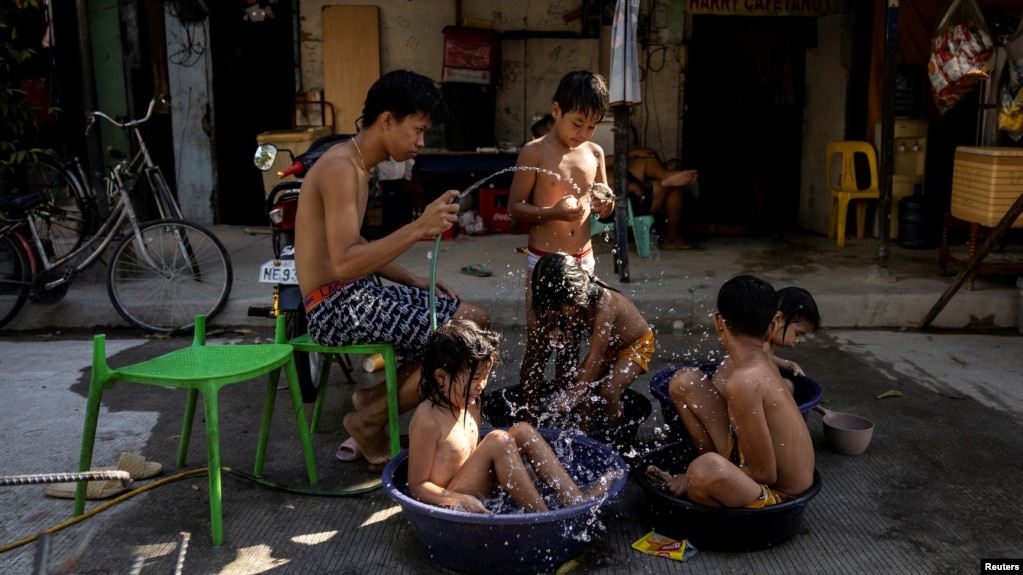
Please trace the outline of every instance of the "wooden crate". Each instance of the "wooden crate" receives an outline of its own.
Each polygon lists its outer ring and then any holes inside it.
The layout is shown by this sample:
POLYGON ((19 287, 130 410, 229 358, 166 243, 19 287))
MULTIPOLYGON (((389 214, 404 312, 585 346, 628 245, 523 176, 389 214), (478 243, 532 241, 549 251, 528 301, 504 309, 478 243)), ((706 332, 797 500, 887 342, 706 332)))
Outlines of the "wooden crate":
MULTIPOLYGON (((951 214, 956 218, 990 227, 995 227, 1023 191, 1023 149, 1004 147, 956 147, 951 195, 951 214)), ((1023 215, 1013 223, 1011 227, 1023 227, 1023 215)))

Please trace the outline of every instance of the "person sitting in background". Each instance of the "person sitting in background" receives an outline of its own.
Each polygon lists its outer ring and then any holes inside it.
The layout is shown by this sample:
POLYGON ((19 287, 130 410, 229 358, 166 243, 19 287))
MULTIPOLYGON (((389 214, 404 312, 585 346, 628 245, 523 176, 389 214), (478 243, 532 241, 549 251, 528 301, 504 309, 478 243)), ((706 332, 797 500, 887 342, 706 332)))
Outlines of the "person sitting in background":
MULTIPOLYGON (((628 167, 629 177, 628 190, 630 195, 635 197, 634 210, 638 214, 655 214, 664 218, 666 229, 661 239, 660 248, 667 250, 680 250, 696 248, 696 244, 690 242, 683 237, 680 230, 685 187, 697 181, 698 174, 697 170, 670 171, 666 168, 652 148, 635 148, 628 151, 629 162, 628 167)), ((608 156, 607 161, 609 173, 613 168, 615 156, 608 156)))

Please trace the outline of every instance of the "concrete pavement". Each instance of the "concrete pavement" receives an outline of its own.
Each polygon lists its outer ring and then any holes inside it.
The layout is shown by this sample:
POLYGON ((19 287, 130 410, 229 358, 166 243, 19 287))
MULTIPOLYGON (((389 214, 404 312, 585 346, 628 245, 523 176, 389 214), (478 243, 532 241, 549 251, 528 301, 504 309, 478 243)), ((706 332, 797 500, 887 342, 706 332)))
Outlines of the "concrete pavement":
MULTIPOLYGON (((720 282, 739 272, 756 273, 778 286, 802 285, 816 296, 827 328, 784 356, 800 363, 823 387, 826 407, 869 417, 877 428, 867 454, 853 458, 832 453, 825 445, 819 415, 808 420, 824 488, 806 510, 798 535, 777 548, 747 553, 700 552, 685 565, 638 553, 629 546, 650 529, 642 516, 646 498, 633 480, 619 500, 607 507, 590 551, 573 573, 763 573, 769 575, 813 573, 976 573, 983 558, 1018 557, 1023 525, 1018 479, 1023 470, 1023 386, 1023 340, 1015 331, 1019 294, 1012 278, 982 278, 974 291, 958 293, 935 323, 955 330, 922 333, 912 330, 952 279, 936 275, 936 251, 893 248, 890 265, 899 281, 884 283, 870 275, 876 241, 850 241, 842 251, 825 239, 804 234, 778 238, 710 239, 702 251, 657 253, 645 262, 631 252, 632 283, 617 285, 606 246, 597 246, 598 273, 634 298, 657 328, 658 350, 650 371, 632 386, 649 399, 649 378, 667 367, 710 356, 719 346, 704 324, 720 282)), ((150 489, 52 534, 51 564, 73 557, 88 532, 93 531, 75 573, 118 573, 130 570, 133 556, 142 557, 142 574, 173 572, 177 533, 192 534, 182 573, 236 575, 310 573, 397 574, 446 572, 428 557, 398 507, 380 490, 356 497, 339 497, 337 491, 371 486, 378 480, 361 464, 338 464, 332 454, 345 435, 340 417, 351 408, 350 390, 375 383, 381 375, 357 371, 351 383, 334 369, 322 425, 313 438, 320 475, 319 496, 263 487, 235 473, 224 474, 225 545, 211 546, 206 475, 198 474, 150 489)), ((11 327, 0 332, 0 388, 9 399, 0 403, 0 476, 76 470, 91 357, 91 333, 106 331, 111 365, 123 365, 188 345, 190 338, 142 338, 122 322, 107 299, 103 284, 95 280, 73 286, 64 302, 49 307, 31 303, 11 327)), ((522 236, 465 237, 441 244, 439 275, 467 299, 489 308, 502 335, 503 362, 490 381, 494 389, 517 383, 525 336, 522 321, 522 236), (459 273, 460 267, 474 263, 486 265, 495 275, 482 279, 459 273)), ((94 462, 113 466, 121 450, 138 452, 165 465, 163 477, 176 477, 205 465, 201 425, 196 427, 185 468, 174 466, 185 396, 179 391, 119 383, 104 394, 94 462)), ((269 302, 270 287, 256 282, 256 269, 270 252, 268 236, 236 227, 214 226, 233 254, 235 283, 229 307, 211 323, 210 345, 271 340, 271 320, 246 316, 247 307, 269 302)), ((243 472, 251 471, 265 380, 226 388, 221 395, 222 464, 243 472)), ((0 487, 0 549, 71 518, 72 501, 44 497, 39 485, 0 487)), ((285 397, 279 397, 266 464, 267 478, 282 485, 307 488, 294 425, 285 397)), ((0 552, 1 573, 31 573, 38 542, 0 552)), ((637 450, 670 442, 657 402, 637 435, 637 450)), ((401 258, 403 265, 427 275, 432 242, 421 242, 401 258)))
MULTIPOLYGON (((937 249, 909 250, 890 244, 889 278, 872 271, 877 260, 877 239, 851 240, 840 250, 833 240, 799 231, 776 237, 734 238, 708 238, 700 250, 662 251, 653 246, 650 259, 640 259, 631 246, 629 260, 631 282, 622 285, 614 272, 611 245, 599 236, 594 238, 598 275, 631 297, 655 326, 705 325, 720 284, 739 272, 762 276, 777 288, 795 284, 809 290, 818 302, 827 328, 911 328, 919 324, 959 271, 951 267, 944 278, 937 273, 937 249)), ((523 326, 525 256, 515 251, 528 243, 525 235, 501 234, 484 236, 460 236, 442 243, 437 262, 438 276, 467 300, 486 308, 499 326, 523 326), (483 279, 460 273, 462 267, 479 263, 494 273, 483 279)), ((259 265, 272 255, 269 237, 262 228, 211 226, 228 250, 233 261, 234 283, 226 308, 211 322, 218 327, 260 327, 270 323, 266 318, 248 317, 248 307, 270 304, 271 285, 257 283, 259 265)), ((93 270, 71 287, 63 301, 49 305, 29 303, 4 331, 111 328, 128 327, 109 302, 102 273, 93 270)), ((936 328, 989 330, 1016 327, 1021 294, 1012 276, 982 276, 973 291, 960 289, 933 323, 936 328)), ((422 241, 414 246, 397 261, 416 273, 428 278, 434 242, 422 241)))
MULTIPOLYGON (((606 508, 589 551, 573 573, 670 575, 685 572, 716 574, 761 573, 768 575, 891 573, 979 573, 982 558, 1021 558, 1023 497, 1018 488, 1023 450, 1023 389, 1017 384, 1023 365, 1019 336, 850 330, 826 330, 787 354, 822 385, 827 408, 869 417, 877 428, 867 453, 856 458, 832 453, 825 445, 819 416, 811 414, 808 422, 824 487, 808 505, 796 537, 777 547, 757 552, 729 553, 702 550, 685 564, 641 554, 629 546, 650 529, 644 518, 645 496, 633 480, 620 499, 606 508), (896 390, 900 397, 879 397, 896 390)), ((181 573, 230 575, 331 573, 368 574, 448 573, 427 556, 398 506, 379 490, 355 497, 338 497, 336 491, 371 486, 376 480, 361 463, 336 463, 332 454, 345 435, 339 419, 350 407, 350 383, 335 369, 321 428, 313 438, 320 478, 320 496, 264 487, 232 472, 223 476, 225 544, 211 546, 206 475, 179 476, 205 465, 201 424, 195 430, 186 467, 174 467, 185 394, 148 386, 117 384, 104 394, 94 462, 112 466, 121 450, 135 451, 166 466, 162 478, 180 478, 146 491, 52 534, 49 555, 54 566, 75 555, 82 540, 92 531, 75 573, 124 573, 141 556, 142 575, 173 572, 178 532, 192 534, 181 573)), ((0 403, 0 476, 76 469, 90 358, 89 338, 60 334, 1 335, 0 386, 11 399, 0 403)), ((223 465, 244 472, 252 470, 264 380, 226 388, 220 396, 223 465)), ((41 485, 0 487, 0 549, 71 518, 72 501, 43 497, 41 485)), ((292 416, 280 396, 266 462, 266 479, 295 488, 307 487, 292 416)), ((708 354, 718 346, 700 329, 689 333, 661 331, 652 370, 632 386, 649 398, 649 377, 670 365, 708 354)), ((112 365, 123 365, 189 344, 186 339, 107 338, 112 365)), ((522 327, 501 329, 503 363, 491 378, 493 389, 516 383, 525 336, 522 327)), ((0 573, 32 573, 37 541, 0 553, 0 573)), ((637 450, 671 441, 657 405, 637 436, 637 450)), ((212 334, 210 345, 268 341, 269 328, 212 334)), ((380 375, 358 372, 355 385, 370 385, 380 375)))

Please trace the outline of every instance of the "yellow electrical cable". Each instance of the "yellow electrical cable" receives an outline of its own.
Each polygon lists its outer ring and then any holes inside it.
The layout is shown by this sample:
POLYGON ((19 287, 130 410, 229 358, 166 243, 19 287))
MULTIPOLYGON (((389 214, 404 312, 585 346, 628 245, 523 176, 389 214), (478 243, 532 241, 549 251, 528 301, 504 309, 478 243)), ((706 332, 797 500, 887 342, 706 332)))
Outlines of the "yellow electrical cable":
MULTIPOLYGON (((78 516, 44 530, 39 533, 0 547, 1 554, 37 540, 40 534, 51 534, 70 526, 99 513, 121 502, 152 488, 185 478, 209 472, 207 468, 200 468, 180 473, 157 480, 144 486, 133 489, 78 516)), ((284 486, 222 465, 222 472, 234 474, 271 488, 302 494, 336 497, 346 497, 364 494, 373 491, 382 487, 382 482, 363 488, 338 491, 325 491, 284 486)))
POLYGON ((191 476, 208 472, 208 468, 202 468, 184 472, 158 480, 144 486, 131 490, 80 515, 44 530, 36 534, 11 543, 0 548, 1 554, 34 541, 42 534, 51 534, 66 528, 107 509, 116 504, 155 487, 191 476))

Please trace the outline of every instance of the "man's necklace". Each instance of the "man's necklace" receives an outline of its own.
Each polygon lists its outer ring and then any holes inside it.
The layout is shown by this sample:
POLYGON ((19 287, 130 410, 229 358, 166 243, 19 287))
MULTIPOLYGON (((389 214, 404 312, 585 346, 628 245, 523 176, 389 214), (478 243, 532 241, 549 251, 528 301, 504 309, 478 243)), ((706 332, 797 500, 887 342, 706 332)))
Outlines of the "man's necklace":
POLYGON ((354 145, 357 151, 364 172, 368 174, 368 171, 365 165, 362 153, 360 148, 357 142, 353 136, 351 141, 354 145))

